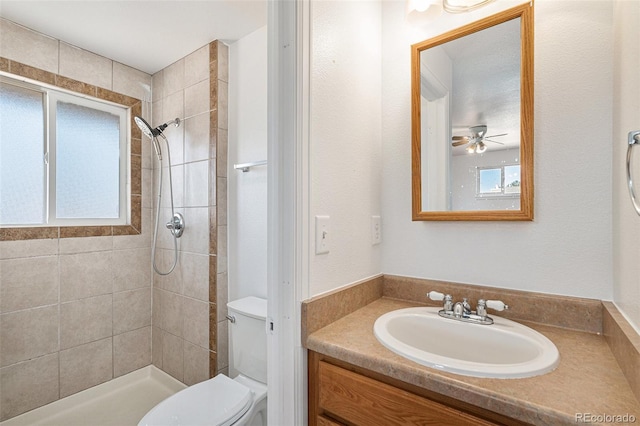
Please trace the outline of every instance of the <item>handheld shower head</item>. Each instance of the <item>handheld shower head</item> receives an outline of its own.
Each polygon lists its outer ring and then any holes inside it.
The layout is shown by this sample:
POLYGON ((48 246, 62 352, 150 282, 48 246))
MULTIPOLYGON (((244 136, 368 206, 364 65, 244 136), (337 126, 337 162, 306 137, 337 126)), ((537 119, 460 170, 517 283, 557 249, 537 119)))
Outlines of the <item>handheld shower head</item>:
POLYGON ((161 131, 157 129, 153 129, 147 121, 142 118, 138 116, 134 116, 134 120, 136 124, 145 135, 151 139, 152 139, 157 136, 161 133, 161 131))
POLYGON ((134 120, 137 125, 144 134, 151 139, 158 136, 162 134, 165 129, 171 124, 175 124, 177 128, 180 124, 180 119, 176 118, 153 129, 150 124, 140 116, 134 116, 134 120))

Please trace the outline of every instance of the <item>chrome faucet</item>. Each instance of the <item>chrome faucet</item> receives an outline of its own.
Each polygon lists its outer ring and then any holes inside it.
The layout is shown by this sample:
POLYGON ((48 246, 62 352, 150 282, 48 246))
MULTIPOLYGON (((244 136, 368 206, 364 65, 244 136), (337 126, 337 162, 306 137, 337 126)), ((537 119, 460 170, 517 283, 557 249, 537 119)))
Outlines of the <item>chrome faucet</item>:
POLYGON ((509 309, 509 306, 498 300, 489 300, 479 299, 477 303, 476 310, 473 312, 467 298, 463 298, 462 302, 458 302, 454 303, 451 295, 441 293, 434 291, 430 291, 427 295, 431 300, 438 301, 444 301, 443 305, 443 309, 437 313, 442 317, 472 323, 489 325, 493 323, 493 319, 487 315, 487 308, 499 311, 509 309))

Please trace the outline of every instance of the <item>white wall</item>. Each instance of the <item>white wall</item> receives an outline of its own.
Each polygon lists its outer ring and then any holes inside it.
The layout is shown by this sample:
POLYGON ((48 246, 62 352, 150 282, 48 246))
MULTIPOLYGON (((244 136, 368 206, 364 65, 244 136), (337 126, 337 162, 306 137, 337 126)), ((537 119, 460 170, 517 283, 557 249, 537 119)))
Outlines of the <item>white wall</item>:
POLYGON ((467 14, 443 15, 427 30, 408 27, 404 17, 404 1, 382 1, 382 86, 383 148, 382 211, 384 219, 383 272, 387 273, 558 294, 607 299, 612 298, 612 197, 611 193, 612 75, 612 5, 610 1, 579 1, 536 0, 535 5, 535 217, 533 222, 411 222, 410 132, 410 44, 470 21, 479 19, 511 4, 499 2, 467 14), (492 256, 470 257, 468 253, 488 253, 492 256))
POLYGON ((228 197, 229 301, 251 295, 266 298, 267 294, 267 166, 256 167, 245 173, 232 169, 234 164, 266 160, 267 156, 267 27, 265 26, 230 45, 229 121, 228 182, 228 197))
MULTIPOLYGON (((614 58, 613 149, 613 205, 614 301, 636 328, 640 331, 640 263, 637 258, 640 253, 640 218, 635 212, 630 201, 626 184, 625 166, 627 143, 627 132, 640 130, 640 66, 640 7, 640 2, 616 0, 614 11, 614 58)), ((634 182, 640 181, 640 147, 634 147, 632 163, 634 170, 634 182)))
POLYGON ((311 250, 309 295, 315 295, 379 273, 381 269, 381 245, 371 246, 370 217, 380 214, 381 200, 381 77, 380 72, 381 56, 380 49, 381 3, 377 1, 312 1, 311 78, 310 182, 311 250), (330 250, 329 254, 315 255, 314 220, 315 215, 330 215, 330 250))

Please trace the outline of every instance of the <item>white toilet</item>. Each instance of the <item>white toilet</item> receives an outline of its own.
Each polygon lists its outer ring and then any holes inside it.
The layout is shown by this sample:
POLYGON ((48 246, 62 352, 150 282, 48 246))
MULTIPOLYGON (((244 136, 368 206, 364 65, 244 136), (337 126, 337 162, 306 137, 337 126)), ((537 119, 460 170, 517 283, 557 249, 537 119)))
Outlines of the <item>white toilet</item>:
POLYGON ((267 426, 267 372, 265 319, 267 311, 267 301, 257 297, 246 297, 227 304, 231 319, 229 324, 230 340, 231 371, 236 371, 240 374, 233 379, 221 374, 213 378, 189 387, 164 400, 147 413, 137 426, 203 426, 207 425, 224 426, 267 426))

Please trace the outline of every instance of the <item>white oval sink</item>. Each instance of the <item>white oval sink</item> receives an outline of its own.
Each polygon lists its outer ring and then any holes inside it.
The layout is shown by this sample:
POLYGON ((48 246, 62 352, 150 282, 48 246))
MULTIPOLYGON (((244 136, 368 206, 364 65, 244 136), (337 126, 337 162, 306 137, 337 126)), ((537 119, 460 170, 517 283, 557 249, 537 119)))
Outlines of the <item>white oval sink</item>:
POLYGON ((380 316, 374 324, 374 333, 379 342, 392 351, 406 358, 423 365, 444 371, 469 376, 491 378, 522 378, 545 374, 555 369, 559 362, 559 354, 555 345, 547 338, 533 329, 507 319, 493 316, 494 322, 491 326, 463 322, 438 316, 439 307, 417 307, 393 311, 380 316))

